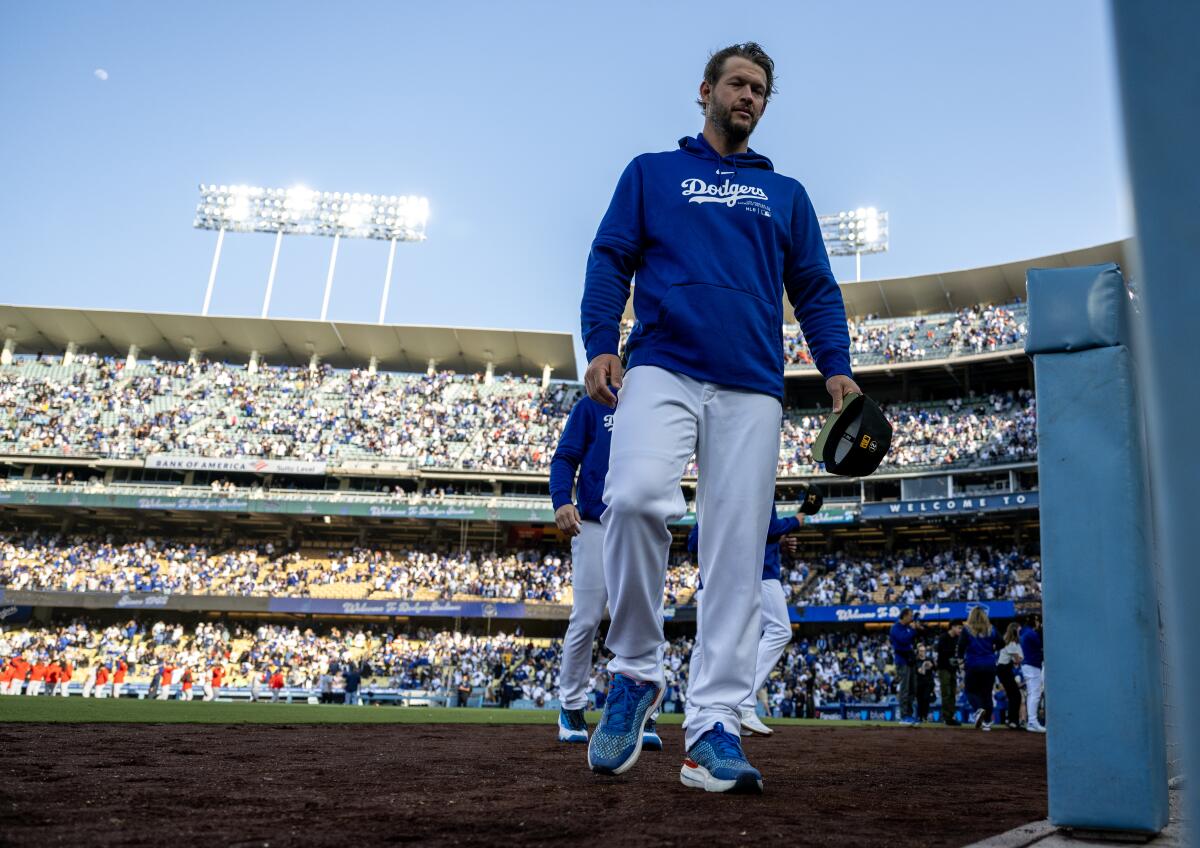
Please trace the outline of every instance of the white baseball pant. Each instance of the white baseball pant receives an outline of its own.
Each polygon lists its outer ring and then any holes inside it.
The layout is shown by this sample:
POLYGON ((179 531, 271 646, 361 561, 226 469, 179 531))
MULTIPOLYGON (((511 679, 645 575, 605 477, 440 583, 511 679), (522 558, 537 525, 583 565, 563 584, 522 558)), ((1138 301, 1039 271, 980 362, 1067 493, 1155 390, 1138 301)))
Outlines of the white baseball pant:
POLYGON ((698 609, 698 632, 703 634, 706 658, 699 674, 689 681, 689 701, 697 712, 685 731, 688 748, 718 721, 731 733, 740 733, 740 705, 750 693, 759 643, 762 559, 776 476, 781 418, 780 400, 768 395, 703 382, 654 366, 638 366, 626 373, 615 414, 602 520, 605 527, 604 563, 611 621, 606 645, 614 654, 609 671, 665 685, 659 657, 664 641, 661 612, 671 535, 667 524, 683 516, 686 506, 680 485, 684 469, 694 451, 698 462, 699 568, 708 598, 698 609))
POLYGON ((605 529, 599 522, 581 521, 581 531, 571 541, 573 601, 567 632, 564 638, 558 686, 561 705, 566 709, 583 709, 588 705, 586 692, 592 668, 593 645, 607 602, 603 561, 605 529))
MULTIPOLYGON (((743 709, 753 710, 756 706, 757 696, 791 639, 792 634, 785 596, 779 579, 761 580, 761 612, 762 632, 759 640, 753 685, 751 691, 741 705, 743 709)), ((689 667, 689 679, 699 674, 703 663, 702 640, 699 632, 693 646, 689 667)), ((691 726, 694 710, 689 696, 685 709, 689 726, 691 726)), ((705 590, 696 592, 695 603, 702 608, 705 590)))
POLYGON ((776 579, 761 580, 761 621, 762 631, 758 646, 754 683, 750 694, 742 706, 753 710, 758 691, 763 687, 792 638, 792 632, 785 594, 780 581, 776 579))
POLYGON ((1043 689, 1043 669, 1026 664, 1022 664, 1021 671, 1026 683, 1027 691, 1026 697, 1027 723, 1038 725, 1038 707, 1043 689))

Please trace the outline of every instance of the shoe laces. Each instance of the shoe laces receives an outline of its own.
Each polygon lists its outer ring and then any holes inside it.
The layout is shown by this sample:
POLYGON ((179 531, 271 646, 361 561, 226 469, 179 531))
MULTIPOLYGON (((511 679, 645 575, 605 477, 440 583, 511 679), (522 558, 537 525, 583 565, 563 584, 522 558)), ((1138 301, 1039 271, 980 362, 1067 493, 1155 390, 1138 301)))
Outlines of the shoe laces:
POLYGON ((736 759, 741 760, 745 758, 739 738, 725 730, 724 724, 718 721, 706 735, 718 758, 723 759, 736 759))
POLYGON ((637 692, 637 684, 622 675, 615 675, 606 704, 606 708, 603 722, 606 728, 620 733, 627 732, 632 723, 639 699, 637 692))

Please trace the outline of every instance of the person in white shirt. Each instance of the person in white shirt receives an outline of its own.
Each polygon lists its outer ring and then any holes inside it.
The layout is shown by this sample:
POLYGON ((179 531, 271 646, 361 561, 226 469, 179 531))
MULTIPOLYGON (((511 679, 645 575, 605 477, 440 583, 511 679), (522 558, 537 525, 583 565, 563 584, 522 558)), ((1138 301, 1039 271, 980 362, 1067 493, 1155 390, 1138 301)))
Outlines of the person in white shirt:
POLYGON ((1005 723, 1008 728, 1016 730, 1021 728, 1020 717, 1021 691, 1016 679, 1016 669, 1024 662, 1020 644, 1019 626, 1014 622, 1009 624, 1005 632, 1004 645, 997 657, 997 677, 1004 689, 1007 699, 1005 723))

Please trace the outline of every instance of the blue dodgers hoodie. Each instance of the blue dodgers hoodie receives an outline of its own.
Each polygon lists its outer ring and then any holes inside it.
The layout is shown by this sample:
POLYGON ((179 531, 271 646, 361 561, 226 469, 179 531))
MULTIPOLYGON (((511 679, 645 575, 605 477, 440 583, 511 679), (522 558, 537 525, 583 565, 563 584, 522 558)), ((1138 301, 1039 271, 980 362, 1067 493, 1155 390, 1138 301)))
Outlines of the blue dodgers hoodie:
POLYGON ((700 134, 680 140, 678 150, 640 155, 625 168, 594 240, 587 265, 581 311, 583 339, 588 359, 618 352, 620 320, 628 298, 631 278, 636 274, 634 305, 638 319, 627 342, 628 366, 654 365, 704 381, 783 397, 782 293, 786 290, 819 370, 824 376, 851 375, 848 333, 843 299, 831 269, 815 212, 801 183, 776 173, 770 160, 752 150, 722 158, 700 134))
MULTIPOLYGON (((772 503, 772 513, 767 535, 767 542, 765 547, 762 580, 781 579, 781 555, 779 539, 783 536, 796 531, 800 528, 800 523, 794 516, 783 519, 779 518, 775 505, 772 503)), ((698 554, 698 543, 699 527, 698 522, 692 529, 687 540, 687 550, 694 555, 698 554)))
POLYGON ((550 464, 550 491, 554 510, 572 502, 572 489, 578 469, 579 475, 576 491, 579 511, 584 520, 598 521, 605 508, 602 498, 608 468, 613 420, 613 410, 585 396, 576 403, 569 416, 550 464))

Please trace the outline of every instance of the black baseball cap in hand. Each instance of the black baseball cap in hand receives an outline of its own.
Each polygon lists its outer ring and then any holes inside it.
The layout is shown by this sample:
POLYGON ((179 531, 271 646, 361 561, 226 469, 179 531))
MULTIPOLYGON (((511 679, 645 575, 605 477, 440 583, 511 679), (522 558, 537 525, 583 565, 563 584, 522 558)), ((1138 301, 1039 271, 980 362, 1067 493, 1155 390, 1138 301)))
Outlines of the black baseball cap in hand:
POLYGON ((820 488, 815 485, 806 485, 799 511, 805 515, 814 515, 818 513, 822 507, 823 503, 823 494, 820 488))
POLYGON ((890 448, 892 427, 876 403, 863 394, 849 393, 844 396, 841 412, 830 414, 813 446, 813 455, 831 473, 842 476, 857 477, 867 476, 877 469, 890 448))

